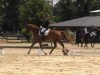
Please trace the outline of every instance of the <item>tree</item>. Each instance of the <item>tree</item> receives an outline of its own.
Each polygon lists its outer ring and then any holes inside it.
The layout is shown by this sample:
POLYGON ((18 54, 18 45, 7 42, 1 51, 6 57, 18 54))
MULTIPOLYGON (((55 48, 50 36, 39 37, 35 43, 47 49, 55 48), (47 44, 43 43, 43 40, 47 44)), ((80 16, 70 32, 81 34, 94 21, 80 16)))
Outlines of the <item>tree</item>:
POLYGON ((100 0, 59 0, 59 2, 55 5, 54 10, 55 8, 54 15, 55 16, 56 16, 60 18, 60 21, 66 21, 72 19, 81 17, 88 16, 90 15, 90 11, 93 10, 95 10, 100 9, 100 0))
POLYGON ((21 24, 23 24, 29 22, 37 24, 38 21, 36 20, 39 18, 44 19, 45 15, 48 14, 50 15, 51 13, 51 5, 47 2, 49 1, 43 0, 21 0, 21 4, 19 9, 20 11, 20 20, 21 24))
POLYGON ((5 15, 3 11, 3 6, 4 8, 3 4, 3 0, 0 0, 0 31, 2 28, 2 24, 4 20, 4 15, 5 15))
POLYGON ((96 10, 100 9, 100 0, 90 0, 90 10, 96 10))
POLYGON ((19 11, 18 10, 19 0, 3 0, 3 8, 4 6, 3 10, 5 11, 3 11, 5 15, 4 16, 3 29, 6 31, 13 31, 13 32, 17 31, 19 27, 18 28, 19 22, 19 11))
POLYGON ((55 10, 57 10, 56 14, 58 11, 58 14, 57 14, 60 18, 61 21, 64 21, 69 20, 73 18, 74 18, 75 14, 75 10, 76 12, 74 5, 73 0, 60 0, 56 6, 54 7, 58 9, 55 10))

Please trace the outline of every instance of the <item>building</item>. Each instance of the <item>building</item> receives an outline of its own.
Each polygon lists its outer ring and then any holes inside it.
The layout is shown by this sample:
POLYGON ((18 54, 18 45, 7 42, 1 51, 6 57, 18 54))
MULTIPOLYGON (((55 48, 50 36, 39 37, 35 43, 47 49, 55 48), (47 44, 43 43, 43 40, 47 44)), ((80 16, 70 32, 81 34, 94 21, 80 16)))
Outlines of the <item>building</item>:
MULTIPOLYGON (((67 21, 54 24, 49 25, 52 27, 54 27, 65 30, 70 29, 71 30, 75 30, 81 27, 82 28, 87 27, 85 26, 90 27, 93 25, 95 27, 100 28, 100 10, 96 10, 94 11, 90 11, 90 16, 88 16, 80 18, 74 19, 67 21)), ((100 30, 98 33, 98 37, 96 38, 98 38, 98 42, 100 42, 100 30)))

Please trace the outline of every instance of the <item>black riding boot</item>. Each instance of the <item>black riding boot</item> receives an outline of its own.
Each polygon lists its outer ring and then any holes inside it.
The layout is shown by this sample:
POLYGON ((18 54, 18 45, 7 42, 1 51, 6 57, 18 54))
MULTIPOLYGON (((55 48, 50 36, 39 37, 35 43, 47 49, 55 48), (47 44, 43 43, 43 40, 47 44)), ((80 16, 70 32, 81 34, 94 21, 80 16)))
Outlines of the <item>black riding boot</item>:
POLYGON ((41 38, 43 40, 45 40, 45 36, 43 31, 41 34, 42 35, 41 38))

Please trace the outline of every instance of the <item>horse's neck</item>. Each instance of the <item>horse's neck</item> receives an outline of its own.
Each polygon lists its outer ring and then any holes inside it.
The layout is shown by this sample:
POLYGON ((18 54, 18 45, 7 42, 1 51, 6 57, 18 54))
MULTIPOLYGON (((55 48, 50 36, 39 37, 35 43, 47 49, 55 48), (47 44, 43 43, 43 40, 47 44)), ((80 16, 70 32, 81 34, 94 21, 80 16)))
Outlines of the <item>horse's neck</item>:
POLYGON ((31 30, 34 36, 35 37, 39 36, 39 30, 38 29, 36 30, 31 30))
POLYGON ((34 33, 32 34, 38 34, 39 32, 39 30, 30 30, 34 33))

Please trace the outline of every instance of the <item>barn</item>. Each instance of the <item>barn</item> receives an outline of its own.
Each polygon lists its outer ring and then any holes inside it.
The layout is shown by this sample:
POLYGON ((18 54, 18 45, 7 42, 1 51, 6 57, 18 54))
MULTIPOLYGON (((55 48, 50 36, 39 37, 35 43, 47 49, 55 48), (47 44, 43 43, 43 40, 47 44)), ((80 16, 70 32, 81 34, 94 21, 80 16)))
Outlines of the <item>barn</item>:
MULTIPOLYGON (((77 29, 87 27, 89 28, 93 26, 92 25, 95 27, 100 29, 100 10, 96 10, 94 11, 90 11, 90 16, 88 16, 80 18, 70 20, 63 22, 52 24, 49 26, 55 28, 62 30, 66 30, 64 31, 68 30, 75 31, 77 29)), ((100 31, 98 31, 97 35, 98 33, 96 41, 100 43, 100 31)))

